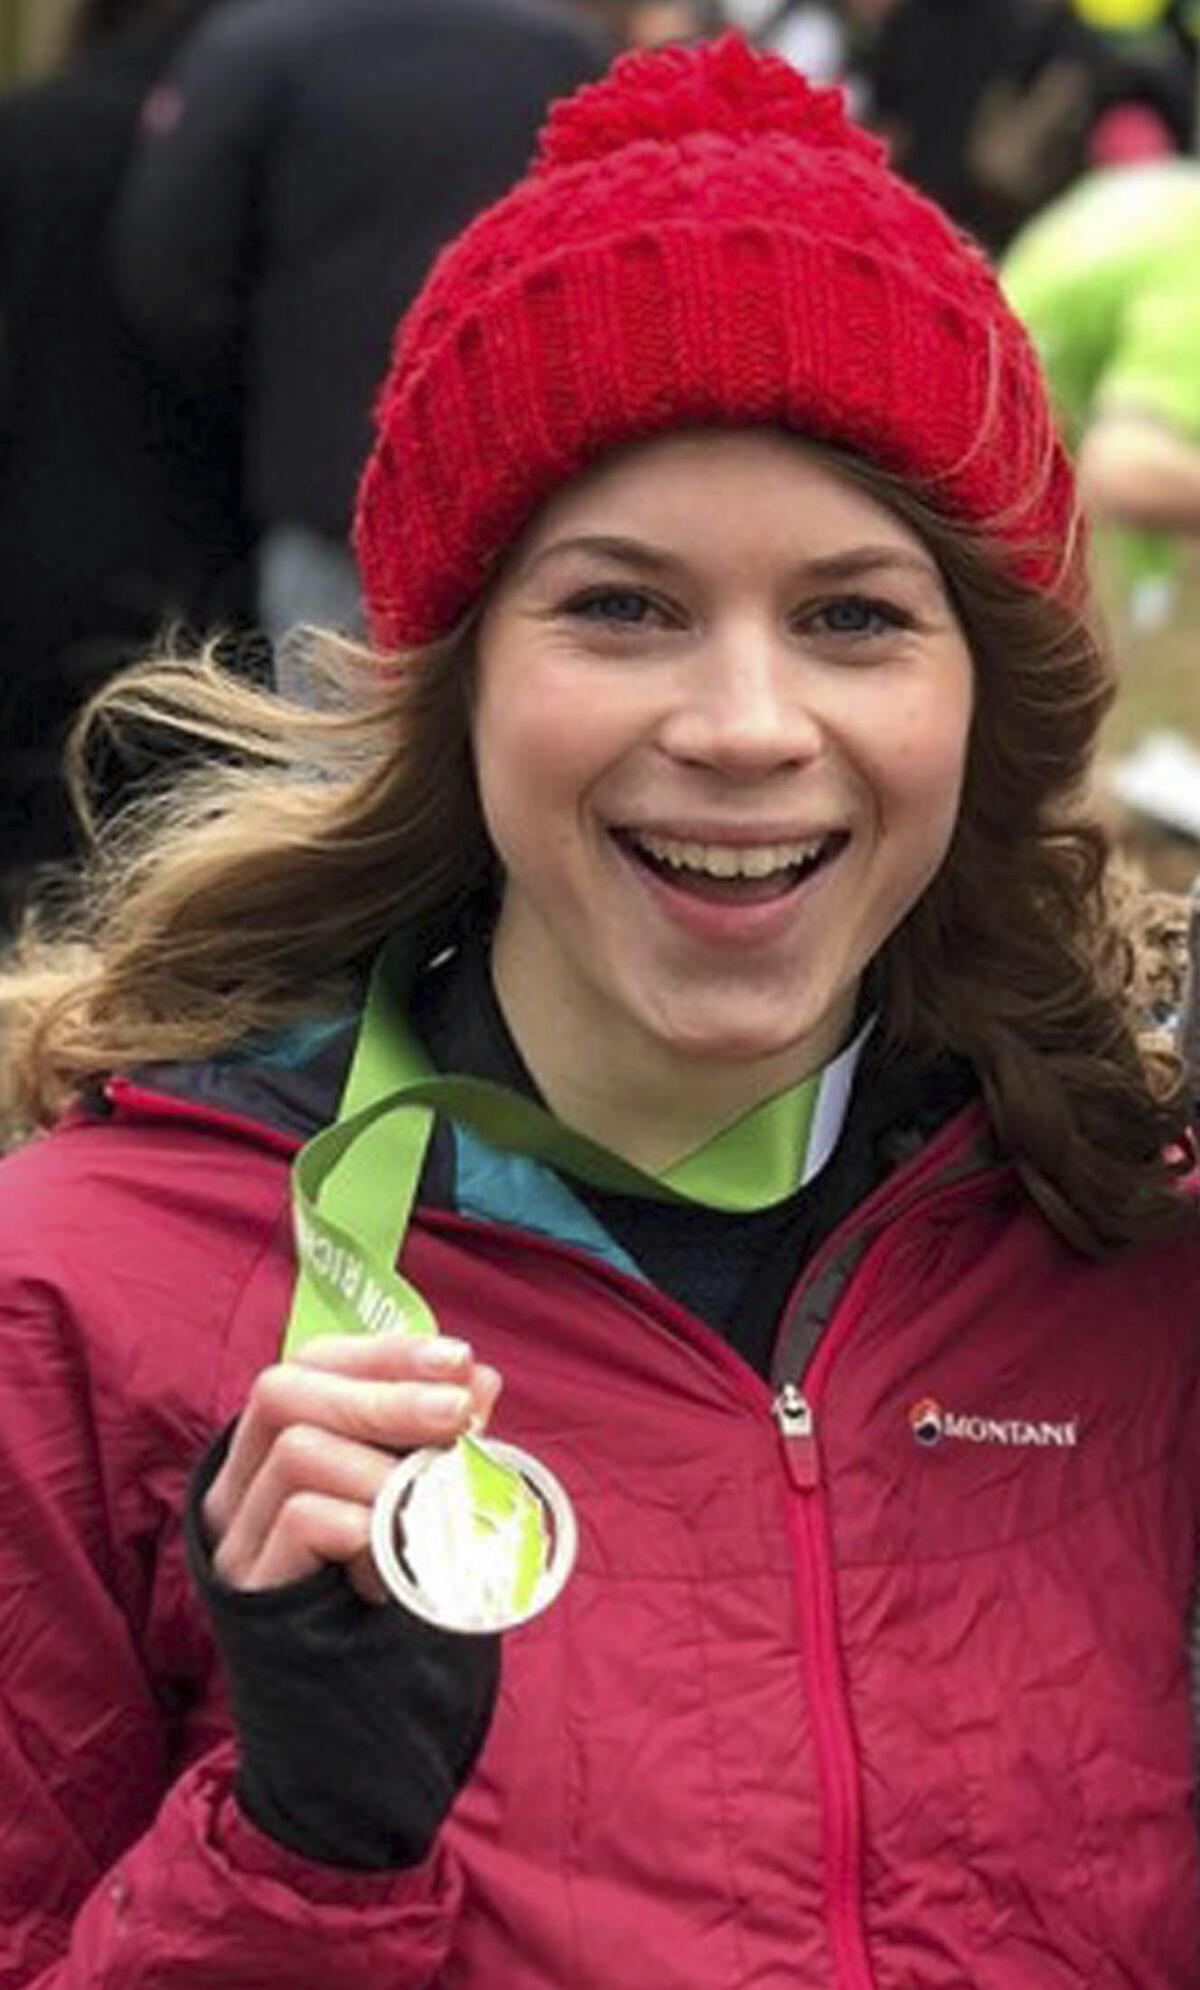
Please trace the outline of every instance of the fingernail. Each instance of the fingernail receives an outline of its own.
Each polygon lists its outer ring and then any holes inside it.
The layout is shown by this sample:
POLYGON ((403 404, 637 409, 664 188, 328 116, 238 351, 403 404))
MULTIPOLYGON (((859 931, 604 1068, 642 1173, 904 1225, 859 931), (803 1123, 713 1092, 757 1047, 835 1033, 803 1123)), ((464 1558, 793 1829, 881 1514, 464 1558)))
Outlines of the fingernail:
POLYGON ((469 1396, 466 1389, 450 1386, 433 1386, 424 1393, 423 1406, 430 1419, 449 1425, 461 1422, 469 1409, 469 1396))
POLYGON ((472 1356, 468 1343, 448 1337, 439 1337, 419 1343, 415 1350, 418 1365, 426 1372, 432 1374, 449 1372, 463 1365, 472 1356))

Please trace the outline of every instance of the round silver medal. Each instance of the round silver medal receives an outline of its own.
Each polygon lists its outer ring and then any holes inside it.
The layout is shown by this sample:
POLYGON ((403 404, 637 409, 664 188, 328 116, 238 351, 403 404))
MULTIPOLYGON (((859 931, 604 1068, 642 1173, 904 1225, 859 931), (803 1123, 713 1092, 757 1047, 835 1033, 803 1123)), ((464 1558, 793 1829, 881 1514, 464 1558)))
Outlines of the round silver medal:
POLYGON ((538 1460, 515 1445, 473 1437, 448 1449, 422 1449, 403 1458, 382 1486, 372 1511, 371 1548, 378 1573, 391 1594, 423 1620, 448 1631, 477 1634, 512 1629, 538 1615, 559 1595, 571 1571, 577 1550, 577 1526, 570 1500, 557 1478, 538 1460))

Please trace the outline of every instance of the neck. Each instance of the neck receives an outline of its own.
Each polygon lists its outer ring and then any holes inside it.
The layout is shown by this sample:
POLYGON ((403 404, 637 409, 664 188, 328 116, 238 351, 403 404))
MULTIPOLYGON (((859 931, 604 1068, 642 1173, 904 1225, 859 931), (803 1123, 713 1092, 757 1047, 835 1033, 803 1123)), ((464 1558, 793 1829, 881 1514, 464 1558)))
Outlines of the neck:
POLYGON ((614 1030, 611 1013, 597 1014, 583 990, 556 988, 551 998, 541 976, 523 971, 522 961, 512 959, 498 936, 492 959, 493 984, 506 1023, 549 1109, 564 1124, 649 1173, 662 1174, 765 1101, 817 1072, 837 1053, 849 1029, 853 1011, 836 1019, 819 1043, 811 1039, 762 1058, 724 1062, 705 1053, 684 1055, 630 1027, 614 1030))

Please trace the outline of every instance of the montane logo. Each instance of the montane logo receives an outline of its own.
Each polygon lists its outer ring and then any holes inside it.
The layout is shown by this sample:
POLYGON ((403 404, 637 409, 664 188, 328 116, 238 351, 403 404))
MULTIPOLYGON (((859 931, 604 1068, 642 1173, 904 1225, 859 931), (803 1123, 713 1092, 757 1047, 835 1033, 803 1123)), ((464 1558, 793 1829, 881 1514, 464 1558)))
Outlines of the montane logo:
POLYGON ((983 1414, 963 1413, 947 1410, 937 1399, 926 1397, 912 1405, 908 1413, 909 1425, 916 1443, 930 1449, 949 1439, 976 1444, 1014 1447, 1075 1448, 1078 1442, 1078 1418, 1061 1421, 1032 1420, 1021 1418, 998 1418, 983 1414))

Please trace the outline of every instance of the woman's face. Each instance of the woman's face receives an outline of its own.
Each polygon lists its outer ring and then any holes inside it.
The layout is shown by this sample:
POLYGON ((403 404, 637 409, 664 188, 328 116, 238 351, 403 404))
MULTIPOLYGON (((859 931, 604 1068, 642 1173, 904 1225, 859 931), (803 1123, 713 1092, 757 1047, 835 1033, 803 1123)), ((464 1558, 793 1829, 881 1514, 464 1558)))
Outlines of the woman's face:
POLYGON ((474 744, 483 809, 505 876, 496 946, 497 980, 528 1055, 528 1031, 570 1024, 601 1061, 610 1043, 690 1060, 782 1063, 784 1082, 822 1064, 845 1038, 862 972, 928 885, 945 856, 958 810, 972 708, 972 659, 933 559, 910 529, 799 441, 772 430, 678 434, 637 447, 569 486, 545 507, 516 551, 480 618, 474 744))

